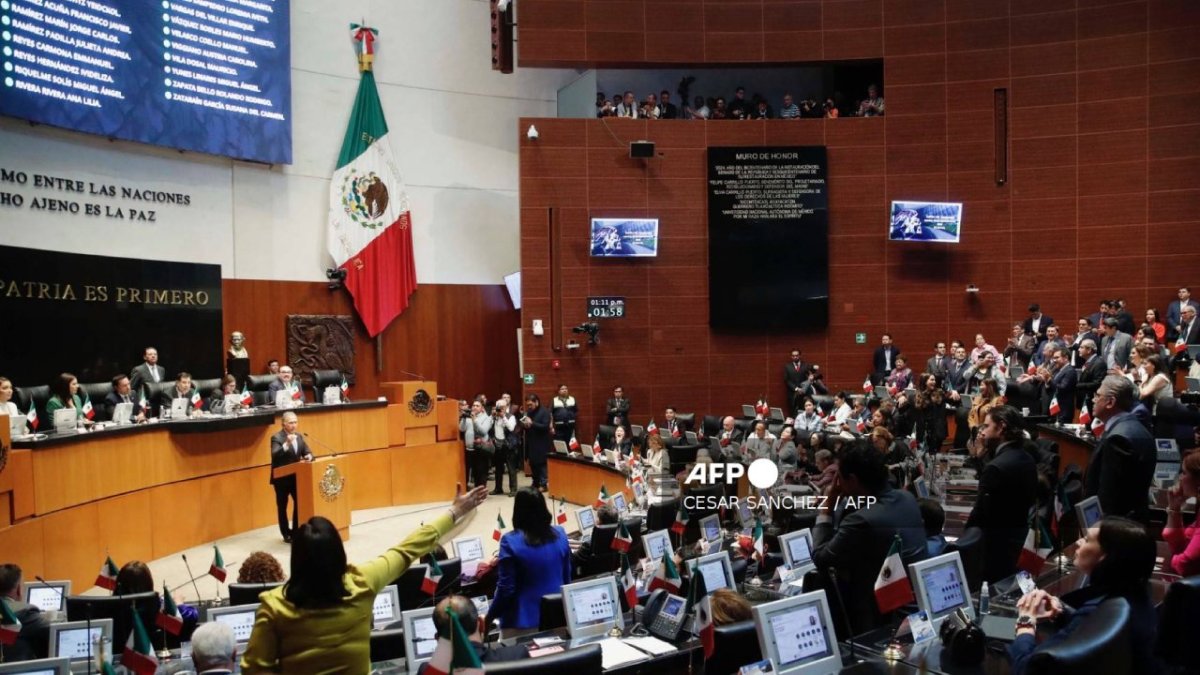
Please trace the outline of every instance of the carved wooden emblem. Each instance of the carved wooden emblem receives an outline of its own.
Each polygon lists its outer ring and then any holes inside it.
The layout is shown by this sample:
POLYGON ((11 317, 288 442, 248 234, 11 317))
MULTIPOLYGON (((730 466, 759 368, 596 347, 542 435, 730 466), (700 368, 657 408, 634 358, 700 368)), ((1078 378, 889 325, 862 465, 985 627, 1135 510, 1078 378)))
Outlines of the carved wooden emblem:
POLYGON ((295 376, 311 387, 314 370, 337 370, 344 374, 348 384, 355 384, 354 347, 355 328, 353 317, 329 315, 288 315, 286 328, 288 364, 292 366, 295 376))
POLYGON ((434 407, 433 401, 427 392, 423 389, 418 389, 408 403, 409 410, 417 417, 423 417, 429 415, 432 411, 434 407))
POLYGON ((345 485, 346 479, 334 465, 328 464, 319 484, 319 491, 323 499, 328 502, 336 501, 343 491, 345 485))

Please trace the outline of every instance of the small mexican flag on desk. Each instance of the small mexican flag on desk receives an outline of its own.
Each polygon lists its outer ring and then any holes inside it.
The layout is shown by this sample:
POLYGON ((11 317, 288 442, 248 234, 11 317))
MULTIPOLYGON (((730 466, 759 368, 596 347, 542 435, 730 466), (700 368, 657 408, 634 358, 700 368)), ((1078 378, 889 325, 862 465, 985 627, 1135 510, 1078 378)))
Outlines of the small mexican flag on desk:
POLYGON ((219 581, 224 582, 227 576, 227 572, 225 566, 222 555, 218 547, 214 543, 214 557, 208 573, 219 581))

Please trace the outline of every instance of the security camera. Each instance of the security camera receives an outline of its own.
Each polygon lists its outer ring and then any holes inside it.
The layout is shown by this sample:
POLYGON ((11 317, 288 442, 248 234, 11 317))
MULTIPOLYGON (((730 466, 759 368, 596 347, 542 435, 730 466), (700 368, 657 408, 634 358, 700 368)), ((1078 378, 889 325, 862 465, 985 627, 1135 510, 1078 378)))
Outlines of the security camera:
POLYGON ((599 343, 598 338, 598 332, 600 328, 599 324, 594 322, 586 322, 572 328, 572 332, 576 334, 586 333, 589 336, 588 343, 592 345, 596 345, 599 343))
POLYGON ((327 268, 326 272, 326 276, 330 283, 328 285, 329 290, 338 290, 344 286, 344 281, 347 275, 347 271, 343 268, 327 268))
POLYGON ((539 133, 535 126, 531 124, 527 131, 527 138, 531 141, 536 141, 539 137, 539 133))

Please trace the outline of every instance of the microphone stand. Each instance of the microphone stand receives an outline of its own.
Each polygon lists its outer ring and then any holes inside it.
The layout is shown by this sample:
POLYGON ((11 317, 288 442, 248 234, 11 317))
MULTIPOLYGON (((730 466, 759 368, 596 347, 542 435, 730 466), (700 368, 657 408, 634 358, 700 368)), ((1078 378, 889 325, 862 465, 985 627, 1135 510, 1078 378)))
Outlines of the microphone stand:
POLYGON ((837 603, 844 620, 847 629, 849 652, 849 657, 852 662, 857 663, 855 639, 853 633, 853 626, 845 606, 838 582, 837 571, 835 567, 828 567, 828 573, 831 583, 831 590, 837 603))
POLYGON ((313 437, 306 432, 301 432, 301 435, 306 439, 311 440, 321 447, 330 451, 331 454, 328 456, 335 457, 340 453, 334 448, 325 443, 320 440, 313 437))
POLYGON ((192 585, 197 595, 197 602, 201 601, 202 597, 195 579, 194 575, 190 569, 186 554, 181 553, 181 556, 184 562, 192 585))

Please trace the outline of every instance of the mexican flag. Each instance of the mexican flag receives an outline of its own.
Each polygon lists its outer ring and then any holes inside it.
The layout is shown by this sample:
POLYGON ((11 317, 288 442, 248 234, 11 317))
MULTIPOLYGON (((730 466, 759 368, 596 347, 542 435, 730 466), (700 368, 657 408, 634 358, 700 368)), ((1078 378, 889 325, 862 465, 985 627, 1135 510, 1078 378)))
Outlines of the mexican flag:
POLYGON ((116 589, 116 578, 119 570, 109 555, 106 559, 95 581, 95 585, 99 586, 107 590, 112 591, 116 589))
POLYGON ((39 425, 39 421, 36 408, 32 400, 31 399, 29 410, 27 414, 27 423, 31 430, 36 431, 39 425))
POLYGON ((765 559, 766 547, 763 528, 760 520, 756 518, 754 527, 752 533, 752 544, 755 556, 760 562, 765 559))
POLYGON ((133 628, 125 645, 122 657, 122 665, 137 675, 153 675, 157 670, 158 662, 148 634, 137 612, 131 609, 133 616, 133 628))
POLYGON ((95 418, 95 410, 89 398, 85 393, 82 408, 82 413, 85 418, 91 420, 95 418))
POLYGON ((16 642, 22 629, 22 624, 16 615, 9 606, 6 600, 0 598, 0 645, 11 645, 16 642))
POLYGON ((629 532, 623 521, 619 523, 617 531, 610 545, 612 549, 624 554, 628 553, 632 545, 632 537, 629 532))
POLYGON ((609 494, 607 492, 606 487, 602 484, 597 498, 594 504, 595 508, 600 508, 604 506, 609 498, 609 494))
POLYGON ((715 629, 712 618, 711 599, 709 595, 703 575, 697 572, 692 575, 691 592, 694 620, 692 632, 699 637, 703 646, 705 659, 711 658, 715 650, 715 629))
POLYGON ((496 541, 500 541, 502 537, 503 531, 506 527, 501 515, 498 512, 497 519, 497 523, 495 528, 493 532, 492 538, 496 541))
POLYGON ((901 539, 897 534, 894 539, 875 582, 874 588, 877 604, 881 613, 888 613, 914 600, 914 594, 904 568, 900 553, 901 549, 901 539))
POLYGON ((139 407, 142 413, 146 414, 147 418, 149 415, 149 403, 146 397, 145 391, 141 391, 139 394, 139 407))
POLYGON ((347 380, 343 374, 339 388, 342 398, 348 397, 349 387, 347 380))
POLYGON ((226 581, 227 573, 222 555, 218 548, 214 543, 214 557, 209 570, 208 574, 212 576, 221 582, 226 581))
POLYGON ((565 507, 565 498, 560 498, 557 508, 556 522, 560 525, 565 525, 567 521, 567 515, 565 507))
POLYGON ((650 582, 647 590, 652 591, 658 588, 663 588, 673 593, 678 592, 682 584, 680 574, 671 557, 671 551, 665 549, 662 559, 655 572, 654 576, 650 582))
POLYGON ((160 611, 156 618, 156 625, 175 636, 180 635, 183 625, 183 620, 179 610, 164 581, 162 605, 160 611))
POLYGON ((1085 426, 1089 425, 1092 419, 1086 400, 1081 408, 1079 416, 1079 424, 1085 426))
POLYGON ((676 519, 669 529, 677 535, 682 536, 686 529, 687 524, 689 520, 689 515, 684 505, 684 501, 680 500, 678 509, 677 510, 676 519))
POLYGON ((443 575, 442 569, 438 564, 436 560, 431 558, 426 568, 425 576, 422 581, 421 588, 422 592, 430 596, 434 596, 443 575))
MULTIPOLYGON (((327 246, 336 267, 346 272, 344 284, 353 297, 355 306, 371 337, 378 335, 390 322, 407 308, 410 297, 417 287, 409 202, 390 143, 389 134, 370 63, 360 60, 360 83, 330 188, 327 246)), ((356 27, 357 34, 378 35, 374 29, 356 27)))
POLYGON ((655 423, 652 418, 649 423, 645 429, 647 436, 653 436, 660 435, 659 429, 655 423))
POLYGON ((198 389, 193 388, 192 393, 190 399, 190 403, 193 408, 200 409, 203 405, 203 400, 198 389))
POLYGON ((302 389, 298 383, 293 382, 289 389, 291 396, 292 400, 300 400, 303 398, 303 394, 302 389))
POLYGON ((1061 406, 1057 400, 1057 396, 1056 395, 1052 397, 1049 408, 1049 415, 1056 416, 1060 414, 1061 410, 1061 406))
POLYGON ((1052 538, 1040 527, 1040 520, 1035 518, 1031 525, 1017 562, 1018 569, 1023 570, 1036 577, 1041 572, 1045 562, 1052 550, 1052 538))
POLYGON ((248 390, 247 386, 245 384, 240 396, 240 403, 244 406, 251 406, 253 403, 253 396, 248 390))
POLYGON ((1097 418, 1093 418, 1091 425, 1091 431, 1095 438, 1100 439, 1105 430, 1105 422, 1097 418))
POLYGON ((868 394, 872 393, 874 388, 869 376, 863 382, 862 388, 864 392, 868 394))
POLYGON ((602 448, 598 437, 596 437, 593 442, 592 449, 593 459, 597 459, 601 456, 602 448))
POLYGON ((451 620, 451 638, 447 639, 439 636, 435 650, 425 669, 428 675, 449 675, 453 673, 460 675, 472 675, 484 673, 483 665, 476 650, 469 640, 469 636, 455 612, 451 610, 447 610, 451 620))
POLYGON ((578 452, 580 449, 580 444, 575 435, 573 434, 570 439, 568 446, 568 449, 573 452, 578 452))
POLYGON ((627 555, 621 555, 622 567, 620 582, 622 591, 625 596, 627 607, 631 609, 637 606, 638 600, 636 585, 636 578, 629 563, 627 555))

